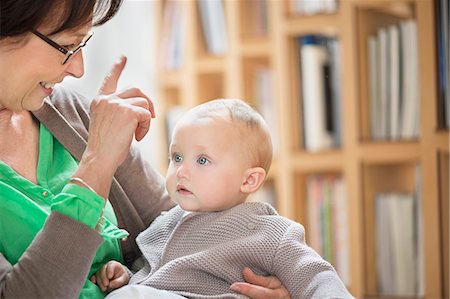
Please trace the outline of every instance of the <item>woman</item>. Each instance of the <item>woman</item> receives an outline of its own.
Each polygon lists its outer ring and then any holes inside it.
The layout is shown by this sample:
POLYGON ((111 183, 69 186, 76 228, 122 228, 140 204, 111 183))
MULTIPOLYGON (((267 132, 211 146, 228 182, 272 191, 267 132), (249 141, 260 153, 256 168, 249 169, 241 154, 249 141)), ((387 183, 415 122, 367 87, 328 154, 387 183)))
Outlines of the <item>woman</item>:
MULTIPOLYGON (((139 253, 134 241, 135 236, 152 222, 156 216, 173 205, 164 190, 163 180, 156 171, 144 163, 136 150, 130 148, 133 136, 140 141, 148 131, 151 118, 155 116, 152 101, 138 89, 131 88, 118 92, 115 87, 127 60, 123 57, 105 80, 99 94, 89 106, 79 94, 53 88, 67 76, 80 77, 84 74, 82 48, 92 36, 91 27, 107 22, 119 9, 122 0, 97 1, 93 0, 1 0, 0 23, 0 252, 0 298, 101 298, 105 295, 87 279, 107 260, 116 259, 130 265, 139 253)), ((254 298, 273 298, 290 297, 277 278, 257 277, 247 269, 245 276, 249 283, 235 283, 241 293, 254 298)))

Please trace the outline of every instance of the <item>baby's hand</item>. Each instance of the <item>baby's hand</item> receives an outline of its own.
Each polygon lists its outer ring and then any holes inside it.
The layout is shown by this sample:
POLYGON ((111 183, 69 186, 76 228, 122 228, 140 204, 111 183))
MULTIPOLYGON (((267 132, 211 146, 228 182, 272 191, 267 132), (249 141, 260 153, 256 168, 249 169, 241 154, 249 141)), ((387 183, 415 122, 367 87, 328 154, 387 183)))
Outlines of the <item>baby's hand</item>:
POLYGON ((129 281, 129 275, 125 266, 116 261, 110 261, 105 264, 102 268, 97 271, 97 273, 90 278, 91 281, 99 286, 102 291, 107 291, 109 292, 127 284, 129 281))

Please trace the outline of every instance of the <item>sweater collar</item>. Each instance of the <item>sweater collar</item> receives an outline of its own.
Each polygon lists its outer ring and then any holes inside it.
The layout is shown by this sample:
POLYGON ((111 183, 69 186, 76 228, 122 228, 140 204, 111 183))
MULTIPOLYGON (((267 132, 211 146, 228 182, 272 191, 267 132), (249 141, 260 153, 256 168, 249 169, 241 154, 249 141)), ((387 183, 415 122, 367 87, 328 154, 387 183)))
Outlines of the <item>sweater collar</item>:
POLYGON ((87 144, 86 140, 82 137, 50 101, 49 98, 45 98, 43 106, 38 110, 33 112, 33 114, 53 135, 78 161, 80 161, 87 144))

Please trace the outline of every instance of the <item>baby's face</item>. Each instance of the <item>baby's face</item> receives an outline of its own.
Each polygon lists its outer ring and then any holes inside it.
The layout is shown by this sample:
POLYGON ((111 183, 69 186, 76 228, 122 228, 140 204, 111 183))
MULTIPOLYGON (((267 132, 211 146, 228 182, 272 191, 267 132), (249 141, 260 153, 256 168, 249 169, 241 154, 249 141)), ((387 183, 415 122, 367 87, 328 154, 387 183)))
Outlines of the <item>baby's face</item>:
POLYGON ((244 182, 246 170, 251 167, 244 157, 247 156, 241 151, 246 147, 241 146, 242 140, 237 129, 227 120, 205 118, 198 120, 191 118, 183 118, 175 127, 170 148, 170 160, 166 180, 166 187, 172 199, 176 201, 183 209, 191 211, 222 211, 245 201, 245 194, 241 192, 241 186, 244 182))

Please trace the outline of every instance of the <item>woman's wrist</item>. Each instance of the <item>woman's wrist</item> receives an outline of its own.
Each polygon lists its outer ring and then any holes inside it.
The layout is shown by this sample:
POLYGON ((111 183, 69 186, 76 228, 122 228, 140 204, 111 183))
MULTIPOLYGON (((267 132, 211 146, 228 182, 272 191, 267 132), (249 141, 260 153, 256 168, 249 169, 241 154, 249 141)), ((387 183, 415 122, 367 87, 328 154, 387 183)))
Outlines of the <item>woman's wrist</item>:
POLYGON ((83 156, 76 171, 74 173, 72 177, 71 183, 74 183, 92 191, 104 198, 108 198, 111 184, 113 176, 115 172, 116 168, 112 169, 111 167, 108 167, 108 163, 102 159, 95 157, 87 155, 83 155, 83 156))
POLYGON ((69 181, 69 183, 78 185, 83 187, 95 193, 97 193, 97 191, 95 190, 87 183, 82 179, 77 177, 72 177, 69 181))

